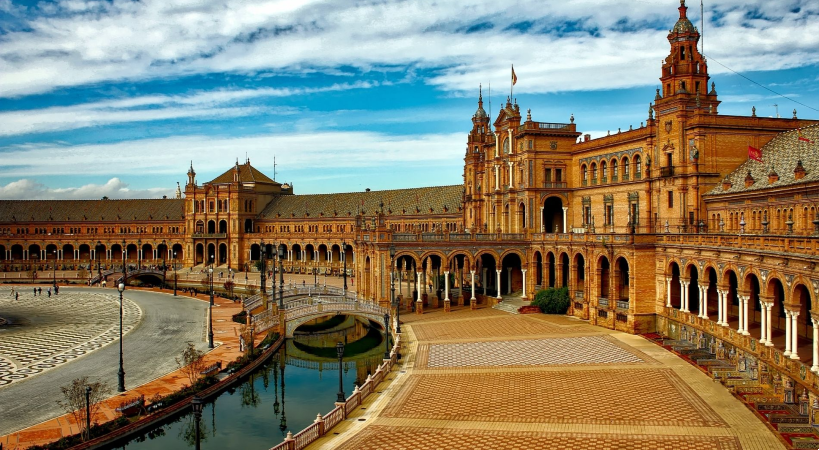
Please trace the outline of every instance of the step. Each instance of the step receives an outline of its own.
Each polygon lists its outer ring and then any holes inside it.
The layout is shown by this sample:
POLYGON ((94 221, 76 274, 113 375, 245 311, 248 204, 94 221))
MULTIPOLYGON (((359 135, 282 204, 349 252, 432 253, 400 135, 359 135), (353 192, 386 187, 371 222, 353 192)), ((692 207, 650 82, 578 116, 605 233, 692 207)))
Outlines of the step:
POLYGON ((507 312, 511 314, 518 314, 518 308, 517 306, 508 304, 508 303, 501 302, 492 307, 495 309, 507 312))
POLYGON ((791 437, 792 447, 795 449, 810 449, 814 450, 819 448, 819 439, 815 439, 807 437, 791 437))
MULTIPOLYGON (((809 425, 799 424, 782 424, 777 426, 777 430, 781 433, 800 434, 816 434, 817 430, 813 426, 809 425)), ((815 439, 819 439, 818 435, 815 439)))
POLYGON ((809 424, 809 418, 806 416, 793 415, 777 414, 773 414, 768 417, 769 422, 773 424, 809 424))

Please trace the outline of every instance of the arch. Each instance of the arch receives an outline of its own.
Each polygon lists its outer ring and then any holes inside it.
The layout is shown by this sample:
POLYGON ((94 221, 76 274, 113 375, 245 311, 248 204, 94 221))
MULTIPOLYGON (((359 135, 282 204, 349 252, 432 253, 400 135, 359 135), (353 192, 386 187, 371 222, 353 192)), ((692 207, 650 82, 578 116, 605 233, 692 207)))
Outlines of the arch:
POLYGON ((307 244, 305 247, 304 251, 305 253, 304 258, 307 262, 311 262, 314 261, 315 253, 315 247, 311 244, 307 244))
POLYGON ((607 256, 601 255, 597 261, 597 295, 598 299, 610 299, 610 269, 611 271, 609 260, 607 256))
POLYGON ((6 260, 6 253, 7 253, 5 245, 0 244, 0 260, 6 260))
POLYGON ((561 282, 560 287, 569 287, 570 271, 570 262, 568 253, 562 252, 560 256, 561 269, 561 282))
POLYGON ((28 249, 29 257, 30 260, 40 260, 41 258, 41 249, 39 245, 37 244, 31 244, 28 249))
POLYGON ((326 263, 327 262, 327 258, 328 248, 326 244, 321 244, 317 246, 318 256, 318 261, 322 263, 326 263))
POLYGON ((733 268, 728 268, 723 272, 722 279, 722 286, 727 292, 728 302, 728 309, 726 312, 726 320, 733 329, 738 329, 739 300, 738 296, 739 288, 739 280, 735 271, 733 268))
POLYGON ((628 156, 623 156, 621 160, 622 174, 624 182, 625 181, 629 179, 630 172, 629 167, 629 160, 628 156))
POLYGON ((124 256, 124 251, 122 245, 116 243, 111 245, 110 250, 110 255, 112 260, 115 260, 122 261, 124 256))
POLYGON ((535 251, 533 256, 534 260, 533 262, 535 266, 535 285, 542 287, 543 285, 543 257, 540 251, 535 251))
POLYGON ((23 258, 23 246, 20 244, 13 244, 11 247, 11 260, 22 260, 23 258))
POLYGON ((215 234, 216 232, 216 224, 215 220, 209 220, 207 223, 207 233, 210 234, 215 234))
POLYGON ((142 249, 141 256, 142 261, 149 260, 153 260, 153 246, 147 243, 142 245, 142 249))
POLYGON ((612 176, 612 181, 617 181, 617 178, 619 174, 619 166, 617 158, 613 158, 610 163, 612 176))
POLYGON ((626 258, 621 256, 616 259, 615 266, 615 282, 617 283, 615 287, 616 291, 615 292, 618 301, 628 302, 630 299, 630 269, 629 264, 626 258))
POLYGON ((799 306, 799 315, 797 319, 797 334, 802 337, 811 341, 813 336, 811 314, 813 310, 813 304, 811 296, 811 292, 803 282, 796 282, 792 291, 791 298, 791 303, 799 306))
POLYGON ((57 258, 57 245, 55 244, 47 244, 45 250, 45 259, 48 260, 56 260, 57 258))
POLYGON ((522 271, 524 258, 520 252, 516 250, 506 250, 501 256, 501 292, 509 294, 523 289, 523 275, 522 271))
POLYGON ((524 203, 520 202, 517 209, 516 226, 516 232, 523 232, 527 228, 526 223, 526 208, 524 203))
POLYGON ((463 265, 459 267, 462 267, 467 270, 471 270, 470 268, 474 267, 474 261, 471 254, 465 250, 455 250, 449 254, 448 258, 446 259, 447 267, 452 267, 453 262, 457 268, 459 263, 463 265))
POLYGON ((710 317, 713 315, 718 315, 719 305, 718 284, 719 286, 717 271, 712 265, 706 265, 704 270, 703 281, 706 285, 705 298, 707 307, 706 314, 710 317))
POLYGON ((127 260, 132 260, 136 261, 138 258, 138 249, 136 244, 128 244, 125 248, 125 256, 127 260))
POLYGON ((587 183, 588 179, 588 169, 586 164, 582 164, 581 167, 581 179, 584 184, 587 183))
POLYGON ((556 232, 557 233, 566 233, 563 224, 564 220, 563 219, 564 212, 563 207, 563 201, 561 197, 557 196, 549 196, 544 200, 542 218, 542 231, 548 233, 556 232))
POLYGON ((602 182, 607 182, 609 174, 608 173, 608 165, 606 160, 602 160, 600 163, 600 167, 602 182))
POLYGON ((585 288, 585 269, 586 263, 584 255, 578 251, 573 258, 574 262, 573 264, 574 268, 574 290, 581 295, 583 295, 585 288))
POLYGON ((596 184, 598 177, 597 165, 596 162, 592 162, 590 167, 591 173, 591 180, 592 184, 596 184))
POLYGON ((216 260, 217 255, 216 252, 216 245, 213 243, 209 243, 206 248, 207 250, 205 255, 206 259, 205 262, 208 264, 213 264, 216 260))
POLYGON ((258 261, 261 259, 260 256, 261 253, 259 244, 253 243, 250 247, 250 261, 258 261))
POLYGON ((787 328, 787 316, 785 312, 785 294, 784 285, 780 279, 770 275, 765 290, 765 297, 769 302, 773 302, 773 306, 771 310, 772 341, 777 348, 784 349, 785 340, 784 332, 787 328))
POLYGON ((172 255, 171 255, 174 261, 180 261, 184 260, 184 256, 183 247, 181 244, 177 243, 172 245, 171 249, 172 255))
POLYGON ((484 250, 479 252, 476 258, 476 266, 478 282, 483 289, 483 295, 486 295, 496 297, 499 291, 497 284, 496 270, 497 270, 499 258, 495 252, 490 250, 484 250))
POLYGON ((206 263, 205 262, 205 256, 204 246, 202 243, 198 243, 195 247, 195 258, 194 265, 198 265, 206 263))
MULTIPOLYGON (((91 248, 89 244, 80 244, 78 248, 79 258, 81 260, 90 260, 91 258, 91 248)), ((104 252, 104 248, 103 246, 103 250, 104 252)), ((100 257, 102 256, 101 254, 100 257)), ((103 259, 105 258, 100 258, 103 259)))
POLYGON ((330 248, 330 254, 331 262, 337 262, 341 261, 340 256, 341 256, 341 252, 340 245, 336 244, 333 244, 330 248))
POLYGON ((229 233, 228 232, 228 222, 224 219, 219 221, 218 228, 218 233, 223 234, 229 233))
POLYGON ((675 309, 681 309, 682 290, 681 279, 681 271, 677 261, 672 261, 668 264, 666 276, 669 277, 670 289, 670 297, 667 302, 675 309))
POLYGON ((205 230, 205 226, 204 221, 200 220, 198 220, 195 224, 195 232, 199 234, 204 234, 205 230))
POLYGON ((249 218, 244 220, 244 232, 247 233, 253 233, 254 231, 253 224, 253 220, 249 218))
POLYGON ((218 247, 218 264, 221 265, 226 264, 227 262, 228 251, 226 243, 220 243, 218 247))
POLYGON ((642 176, 642 166, 641 155, 637 154, 633 156, 634 174, 635 179, 640 179, 642 176))
POLYGON ((74 246, 71 244, 64 244, 62 247, 62 260, 75 260, 74 250, 74 246))
POLYGON ((695 312, 699 313, 700 303, 700 296, 699 283, 700 275, 695 264, 689 263, 686 268, 684 273, 688 275, 688 289, 687 293, 688 297, 688 311, 693 313, 695 312))
POLYGON ((157 258, 159 260, 166 261, 168 258, 168 246, 164 241, 160 243, 156 246, 157 258))

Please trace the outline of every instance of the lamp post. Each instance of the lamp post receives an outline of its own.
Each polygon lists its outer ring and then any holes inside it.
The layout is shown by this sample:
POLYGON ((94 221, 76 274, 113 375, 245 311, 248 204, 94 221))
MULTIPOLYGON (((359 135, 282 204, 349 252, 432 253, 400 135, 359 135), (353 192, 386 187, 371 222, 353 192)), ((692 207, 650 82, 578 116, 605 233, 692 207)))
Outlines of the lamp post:
POLYGON ((343 240, 341 245, 343 264, 343 296, 347 295, 346 294, 347 288, 347 265, 346 250, 347 244, 346 246, 346 241, 343 240))
POLYGON ((214 348, 213 341, 212 316, 212 307, 214 302, 213 283, 213 278, 214 274, 213 271, 213 267, 209 268, 210 282, 210 300, 209 304, 208 325, 209 325, 208 332, 208 348, 212 349, 214 348))
MULTIPOLYGON (((163 284, 166 284, 166 261, 167 247, 166 242, 164 239, 162 242, 163 252, 162 257, 163 255, 163 284)), ((162 289, 162 287, 159 288, 162 289)))
POLYGON ((177 253, 173 251, 173 261, 172 261, 174 272, 174 296, 177 296, 177 281, 176 262, 177 253))
POLYGON ((98 241, 95 248, 95 252, 98 265, 98 281, 100 285, 101 286, 102 286, 101 269, 101 265, 100 260, 99 251, 102 246, 101 241, 98 241))
POLYGON ((123 344, 122 340, 123 332, 123 292, 125 288, 124 279, 118 286, 120 302, 119 319, 120 319, 119 342, 119 360, 118 383, 118 392, 125 392, 125 374, 123 364, 123 344))
POLYGON ((200 422, 203 408, 203 404, 201 398, 195 395, 191 400, 191 404, 194 416, 195 424, 195 449, 200 450, 200 422))
POLYGON ((314 286, 318 286, 317 281, 317 276, 318 268, 316 267, 313 268, 314 276, 314 286))
POLYGON ((90 408, 90 396, 92 389, 90 386, 86 386, 85 389, 86 411, 86 430, 87 438, 90 439, 90 429, 91 425, 90 408))
POLYGON ((395 290, 395 264, 394 260, 396 252, 395 245, 390 245, 389 249, 389 253, 391 261, 391 268, 392 272, 391 281, 391 304, 396 307, 396 333, 401 333, 400 322, 400 313, 401 307, 400 303, 396 305, 395 290))
POLYGON ((56 292, 56 274, 57 254, 57 250, 54 250, 53 253, 55 257, 53 265, 53 287, 55 290, 55 294, 56 292))
POLYGON ((286 248, 284 244, 279 244, 277 251, 278 255, 279 265, 279 277, 280 275, 279 284, 279 308, 282 309, 284 308, 283 299, 283 288, 284 284, 283 269, 283 261, 285 254, 286 248))
POLYGON ((384 314, 385 338, 385 350, 384 359, 390 359, 390 348, 389 344, 390 338, 390 327, 389 325, 390 321, 390 316, 388 312, 384 314))
POLYGON ((137 270, 139 270, 143 267, 141 267, 142 249, 141 239, 138 239, 137 244, 137 255, 138 259, 137 270))
POLYGON ((127 249, 126 242, 127 241, 123 240, 121 245, 122 247, 122 265, 123 281, 127 272, 126 271, 126 267, 127 249))
POLYGON ((338 361, 339 359, 339 391, 337 395, 337 403, 344 403, 346 400, 346 396, 343 389, 343 375, 342 371, 344 348, 344 342, 338 342, 336 346, 338 361))
POLYGON ((260 255, 262 264, 260 278, 260 287, 262 295, 266 294, 266 252, 266 248, 264 240, 262 238, 260 245, 260 255))

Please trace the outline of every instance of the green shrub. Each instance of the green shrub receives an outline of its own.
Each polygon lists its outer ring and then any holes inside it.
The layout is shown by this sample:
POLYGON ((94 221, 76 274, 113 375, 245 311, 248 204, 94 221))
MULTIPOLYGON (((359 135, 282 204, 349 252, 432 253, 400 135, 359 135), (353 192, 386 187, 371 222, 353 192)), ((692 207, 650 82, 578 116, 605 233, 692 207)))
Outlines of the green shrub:
POLYGON ((565 314, 570 306, 570 301, 568 288, 564 287, 559 289, 551 288, 538 291, 531 305, 540 307, 542 312, 548 314, 565 314))

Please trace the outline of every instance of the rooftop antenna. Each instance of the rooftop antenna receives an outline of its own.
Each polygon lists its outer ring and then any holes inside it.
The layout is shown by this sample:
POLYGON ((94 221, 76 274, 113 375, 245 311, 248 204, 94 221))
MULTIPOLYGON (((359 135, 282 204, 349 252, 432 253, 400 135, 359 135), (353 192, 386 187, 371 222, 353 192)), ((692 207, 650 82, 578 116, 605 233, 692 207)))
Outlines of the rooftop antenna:
POLYGON ((780 118, 780 116, 778 110, 778 104, 773 104, 772 107, 773 105, 776 109, 776 118, 780 118))
POLYGON ((701 28, 700 32, 701 36, 701 54, 705 55, 704 54, 704 5, 703 0, 701 0, 701 28))
POLYGON ((490 122, 492 117, 491 98, 491 80, 489 83, 488 90, 489 108, 489 114, 490 122))

